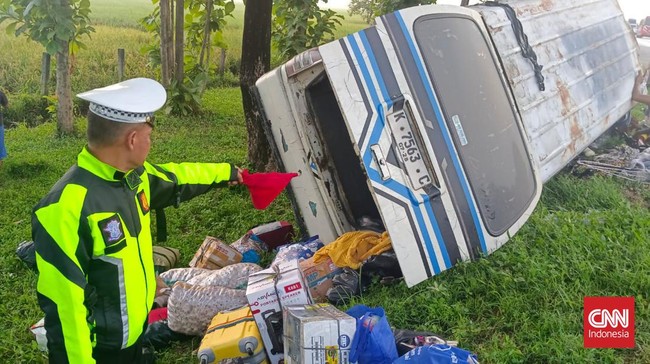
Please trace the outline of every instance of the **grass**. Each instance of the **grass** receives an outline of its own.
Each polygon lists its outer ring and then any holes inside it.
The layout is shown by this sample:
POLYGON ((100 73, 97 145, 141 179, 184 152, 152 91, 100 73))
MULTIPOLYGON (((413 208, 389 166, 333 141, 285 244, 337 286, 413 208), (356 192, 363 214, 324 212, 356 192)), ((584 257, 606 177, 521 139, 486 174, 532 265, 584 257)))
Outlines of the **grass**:
MULTIPOLYGON (((140 77, 155 77, 156 72, 148 66, 148 60, 139 50, 151 40, 150 35, 140 30, 132 28, 118 28, 102 25, 96 25, 96 33, 92 33, 92 38, 84 40, 88 48, 79 52, 74 56, 72 69, 72 89, 74 93, 113 83, 118 81, 117 66, 117 48, 125 48, 125 78, 140 77)), ((12 52, 0 52, 0 85, 11 94, 37 94, 40 89, 40 74, 43 49, 39 44, 29 41, 24 37, 16 38, 5 33, 4 24, 0 30, 0 49, 12 49, 12 52)), ((52 62, 49 86, 50 94, 54 94, 56 81, 54 56, 52 62)))
POLYGON ((116 27, 129 27, 140 28, 139 24, 139 20, 150 14, 156 5, 153 4, 151 0, 131 0, 127 1, 119 0, 93 0, 91 4, 91 13, 90 17, 93 24, 98 24, 116 27))

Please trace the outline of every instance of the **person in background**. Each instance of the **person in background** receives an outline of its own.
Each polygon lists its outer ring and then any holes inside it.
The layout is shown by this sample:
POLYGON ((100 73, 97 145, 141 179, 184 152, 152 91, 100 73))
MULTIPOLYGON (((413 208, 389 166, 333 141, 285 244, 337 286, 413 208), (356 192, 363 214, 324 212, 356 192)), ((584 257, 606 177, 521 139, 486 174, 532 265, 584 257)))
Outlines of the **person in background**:
POLYGON ((650 95, 647 94, 647 80, 648 70, 638 73, 632 91, 632 100, 638 102, 645 103, 645 125, 641 126, 637 125, 633 134, 632 133, 632 138, 639 147, 647 147, 650 136, 650 128, 647 126, 650 125, 650 95))
POLYGON ((632 96, 632 100, 638 102, 644 103, 650 106, 650 95, 645 94, 641 91, 643 87, 646 87, 645 83, 646 81, 646 75, 650 70, 646 70, 646 71, 638 73, 636 77, 635 82, 633 89, 632 96))
POLYGON ((0 90, 0 167, 1 167, 8 154, 7 153, 4 141, 4 125, 3 112, 8 106, 8 99, 6 95, 0 90))
POLYGON ((156 290, 150 222, 150 210, 174 205, 206 192, 216 186, 242 183, 241 169, 229 163, 184 163, 152 164, 146 161, 151 145, 151 134, 154 128, 154 112, 162 107, 166 100, 166 91, 158 82, 144 78, 138 78, 82 93, 76 96, 90 102, 88 117, 87 144, 80 152, 76 162, 32 210, 32 236, 35 243, 38 272, 37 299, 45 315, 49 363, 143 363, 142 338, 156 290))

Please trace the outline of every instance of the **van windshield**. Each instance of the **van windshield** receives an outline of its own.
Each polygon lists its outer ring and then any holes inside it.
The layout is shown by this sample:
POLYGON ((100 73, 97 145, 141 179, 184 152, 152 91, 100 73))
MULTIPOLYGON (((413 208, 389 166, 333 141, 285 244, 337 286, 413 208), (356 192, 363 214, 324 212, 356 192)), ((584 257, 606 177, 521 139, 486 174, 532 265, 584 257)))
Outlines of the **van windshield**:
POLYGON ((534 198, 536 183, 520 129, 504 83, 481 30, 472 19, 461 16, 434 15, 419 18, 414 24, 414 33, 441 108, 442 113, 453 140, 486 228, 492 236, 501 235, 518 220, 534 198))

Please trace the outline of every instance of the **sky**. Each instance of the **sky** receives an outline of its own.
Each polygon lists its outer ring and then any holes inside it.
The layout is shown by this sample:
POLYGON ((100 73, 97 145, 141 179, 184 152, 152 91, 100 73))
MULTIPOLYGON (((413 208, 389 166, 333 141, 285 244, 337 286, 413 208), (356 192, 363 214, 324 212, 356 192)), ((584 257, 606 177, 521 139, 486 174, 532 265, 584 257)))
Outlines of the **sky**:
MULTIPOLYGON (((634 18, 638 21, 645 16, 650 16, 650 0, 618 0, 620 6, 626 18, 634 18)), ((348 6, 350 0, 328 0, 328 3, 322 5, 333 8, 344 9, 348 6)), ((459 0, 438 0, 437 4, 448 4, 459 5, 461 1, 459 0)), ((478 2, 476 1, 470 0, 470 4, 478 2)), ((566 0, 558 0, 561 1, 568 1, 566 0)))

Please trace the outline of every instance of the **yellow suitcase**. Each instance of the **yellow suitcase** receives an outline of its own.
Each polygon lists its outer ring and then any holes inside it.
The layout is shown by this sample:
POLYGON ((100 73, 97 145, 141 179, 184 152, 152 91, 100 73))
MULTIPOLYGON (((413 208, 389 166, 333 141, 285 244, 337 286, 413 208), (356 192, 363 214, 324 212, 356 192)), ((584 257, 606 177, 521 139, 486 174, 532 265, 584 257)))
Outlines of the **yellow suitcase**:
POLYGON ((214 316, 201 342, 197 356, 201 364, 205 364, 225 362, 235 362, 245 364, 268 364, 267 358, 259 331, 252 314, 248 305, 244 307, 230 311, 221 312, 214 316))

